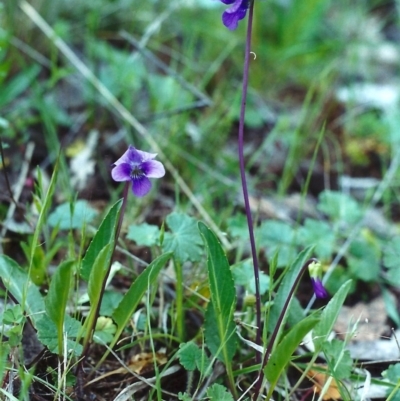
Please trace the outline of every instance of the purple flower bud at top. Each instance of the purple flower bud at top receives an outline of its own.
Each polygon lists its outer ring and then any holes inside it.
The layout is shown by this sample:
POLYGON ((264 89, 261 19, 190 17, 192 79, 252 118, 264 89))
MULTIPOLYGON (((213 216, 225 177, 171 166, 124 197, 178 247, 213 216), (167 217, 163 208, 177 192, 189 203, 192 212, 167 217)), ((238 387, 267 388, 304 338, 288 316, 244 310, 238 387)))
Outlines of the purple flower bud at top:
POLYGON ((135 196, 142 197, 146 195, 150 190, 152 185, 149 178, 162 178, 165 174, 165 170, 163 165, 160 161, 152 160, 158 155, 138 150, 132 146, 129 146, 128 150, 113 164, 113 168, 111 172, 112 177, 114 180, 119 182, 128 181, 132 181, 132 191, 135 196))
POLYGON ((320 299, 327 298, 328 296, 328 294, 326 290, 323 285, 322 281, 320 279, 316 279, 311 277, 311 279, 315 295, 318 298, 322 298, 320 299))
POLYGON ((223 13, 222 18, 223 23, 228 29, 233 30, 237 28, 239 20, 242 20, 246 15, 247 10, 249 7, 250 0, 219 0, 225 4, 231 4, 231 6, 223 13))

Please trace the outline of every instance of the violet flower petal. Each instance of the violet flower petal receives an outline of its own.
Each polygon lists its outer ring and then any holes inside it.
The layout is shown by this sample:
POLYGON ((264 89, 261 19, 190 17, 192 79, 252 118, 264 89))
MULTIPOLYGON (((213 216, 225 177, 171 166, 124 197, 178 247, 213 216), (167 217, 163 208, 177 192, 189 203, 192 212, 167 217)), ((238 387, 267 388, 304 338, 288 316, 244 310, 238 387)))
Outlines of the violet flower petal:
POLYGON ((143 176, 139 177, 137 177, 133 179, 132 180, 132 191, 134 195, 138 197, 142 197, 146 195, 150 190, 152 186, 152 185, 150 181, 147 177, 143 176))
POLYGON ((311 278, 312 283, 315 295, 318 298, 327 298, 328 296, 328 294, 326 290, 323 285, 322 281, 319 279, 311 278))
POLYGON ((143 156, 141 153, 141 151, 139 151, 135 148, 133 146, 129 146, 128 152, 129 162, 132 164, 140 164, 143 160, 143 156))
POLYGON ((140 167, 144 174, 146 176, 150 178, 160 178, 164 176, 165 174, 165 170, 163 165, 161 162, 153 160, 149 160, 144 162, 143 162, 140 167))
POLYGON ((132 169, 131 165, 127 163, 123 162, 123 163, 117 165, 112 169, 111 174, 113 179, 118 182, 128 181, 132 179, 131 175, 132 169))
POLYGON ((231 13, 235 13, 239 11, 239 10, 243 10, 246 11, 248 7, 248 0, 234 0, 236 1, 232 3, 232 6, 227 9, 226 12, 231 13))
POLYGON ((140 161, 142 162, 153 159, 158 155, 155 153, 151 153, 138 150, 135 151, 140 155, 141 160, 140 161))
POLYGON ((247 10, 249 6, 249 0, 235 0, 231 7, 230 7, 223 13, 222 18, 223 23, 228 29, 233 30, 237 28, 239 20, 243 19, 245 17, 247 10))
POLYGON ((114 163, 115 167, 116 166, 123 163, 128 163, 128 165, 131 161, 130 155, 131 151, 131 145, 126 152, 115 162, 114 163))

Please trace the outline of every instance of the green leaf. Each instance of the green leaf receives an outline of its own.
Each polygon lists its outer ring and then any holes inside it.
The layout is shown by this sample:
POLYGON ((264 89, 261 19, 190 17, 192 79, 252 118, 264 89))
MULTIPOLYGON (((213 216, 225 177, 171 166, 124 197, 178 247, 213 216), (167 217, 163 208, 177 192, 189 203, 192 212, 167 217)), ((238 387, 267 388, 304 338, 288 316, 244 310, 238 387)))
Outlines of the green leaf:
MULTIPOLYGON (((64 346, 69 354, 76 356, 80 355, 82 351, 82 346, 76 342, 76 339, 82 330, 82 326, 80 322, 67 315, 66 314, 64 323, 63 336, 67 340, 64 346)), ((59 346, 58 341, 57 328, 51 319, 46 316, 37 323, 38 338, 42 344, 43 344, 49 348, 50 352, 57 354, 59 346)))
POLYGON ((198 226, 207 249, 208 259, 207 263, 211 297, 205 316, 205 333, 206 343, 213 355, 222 361, 227 365, 229 365, 236 350, 237 342, 236 327, 233 320, 233 315, 236 308, 236 293, 233 278, 227 258, 218 239, 212 231, 203 223, 199 221, 198 226))
POLYGON ((249 231, 247 223, 247 219, 246 216, 242 214, 239 214, 232 217, 227 220, 227 229, 230 235, 234 238, 238 238, 242 240, 248 240, 249 236, 249 231))
POLYGON ((6 289, 12 294, 33 321, 36 327, 37 322, 42 318, 45 310, 45 306, 43 298, 38 288, 31 281, 26 271, 21 268, 14 260, 5 255, 0 255, 0 276, 6 289))
POLYGON ((160 235, 160 231, 159 227, 145 223, 139 225, 130 225, 128 231, 127 238, 136 242, 137 245, 144 246, 149 246, 160 245, 159 243, 160 235))
POLYGON ((388 278, 392 285, 398 286, 400 282, 400 271, 399 267, 400 253, 400 236, 392 238, 385 247, 383 251, 383 263, 386 268, 388 268, 388 278))
POLYGON ((114 240, 119 218, 121 206, 122 206, 122 199, 114 204, 111 208, 106 216, 103 220, 99 228, 90 244, 84 257, 82 261, 81 274, 82 278, 88 281, 92 267, 96 258, 101 250, 108 244, 114 240))
POLYGON ((1 322, 2 324, 11 325, 17 325, 22 323, 25 319, 24 312, 21 306, 22 305, 16 304, 18 305, 10 306, 6 306, 6 308, 2 314, 0 316, 2 317, 1 322))
MULTIPOLYGON (((338 265, 332 273, 328 280, 325 284, 325 288, 327 289, 330 294, 335 294, 341 287, 344 284, 349 280, 352 280, 354 277, 350 273, 348 269, 340 265, 338 265)), ((353 280, 350 289, 349 293, 354 293, 356 286, 356 280, 353 280)))
POLYGON ((164 76, 157 74, 148 75, 148 86, 150 90, 152 104, 155 111, 163 111, 174 108, 181 107, 181 106, 192 102, 193 96, 190 92, 183 90, 181 85, 173 76, 164 76))
POLYGON ((0 98, 0 108, 6 105, 17 97, 23 92, 29 88, 32 83, 36 78, 40 72, 41 69, 39 65, 35 64, 28 68, 23 71, 9 82, 9 83, 2 87, 0 98))
POLYGON ((189 371, 193 371, 197 368, 203 376, 205 374, 210 365, 210 361, 208 359, 204 351, 199 348, 194 342, 187 342, 189 343, 184 343, 180 345, 179 350, 177 354, 179 358, 180 363, 185 369, 189 371))
POLYGON ((351 197, 343 193, 339 192, 326 190, 321 193, 319 197, 318 210, 319 210, 329 216, 331 220, 349 225, 355 224, 361 219, 363 214, 359 204, 351 197))
POLYGON ((322 348, 327 360, 329 368, 330 373, 336 380, 340 380, 349 378, 351 373, 353 362, 350 356, 350 351, 345 349, 345 343, 334 338, 331 342, 324 342, 322 348))
POLYGON ((93 219, 97 216, 98 212, 90 206, 88 202, 84 200, 77 200, 73 205, 71 214, 71 203, 65 203, 60 205, 50 214, 48 218, 48 222, 49 226, 53 227, 57 227, 62 230, 78 229, 82 229, 84 225, 93 221, 93 219))
POLYGON ((265 248, 270 261, 275 255, 277 251, 278 253, 277 267, 283 267, 288 266, 294 259, 296 255, 295 236, 295 232, 289 224, 284 222, 268 220, 263 222, 257 232, 257 237, 258 235, 260 245, 265 248))
POLYGON ((114 291, 106 290, 103 295, 101 302, 100 315, 103 316, 112 316, 112 314, 118 305, 121 301, 124 295, 119 292, 114 291))
MULTIPOLYGON (((255 287, 254 270, 253 265, 251 260, 245 260, 231 267, 231 269, 235 284, 244 286, 248 292, 255 295, 255 287)), ((270 277, 260 270, 259 274, 260 294, 263 295, 268 291, 270 284, 270 277)))
POLYGON ((347 260, 350 272, 359 279, 366 282, 376 281, 378 279, 380 271, 380 262, 381 254, 380 247, 375 243, 363 237, 360 237, 350 244, 347 260))
POLYGON ((212 300, 210 300, 207 307, 204 318, 205 318, 204 326, 206 343, 212 354, 214 356, 226 364, 230 363, 236 351, 237 345, 237 341, 236 326, 232 319, 233 313, 231 319, 227 319, 221 312, 216 311, 212 300))
MULTIPOLYGON (((268 322, 268 331, 272 333, 278 321, 281 312, 292 288, 296 280, 301 269, 310 257, 313 251, 313 246, 309 246, 309 247, 300 252, 296 259, 285 274, 281 284, 280 285, 271 310, 268 322)), ((291 324, 297 323, 303 316, 302 310, 299 310, 300 306, 295 297, 292 297, 286 315, 289 313, 290 321, 291 324), (293 308, 297 309, 295 312, 293 308)))
POLYGON ((352 284, 352 280, 348 280, 348 281, 341 286, 341 287, 325 307, 320 316, 320 322, 316 326, 313 331, 313 341, 316 351, 319 352, 323 344, 326 340, 332 331, 334 325, 340 312, 342 306, 350 289, 352 284))
POLYGON ((9 357, 11 354, 11 348, 9 344, 4 341, 4 339, 3 338, 2 345, 0 348, 0 380, 3 384, 4 375, 9 372, 7 368, 9 367, 9 357))
POLYGON ((382 294, 385 305, 386 311, 388 315, 389 318, 393 320, 396 325, 396 327, 400 327, 400 316, 399 311, 397 305, 397 300, 393 295, 387 288, 383 287, 382 288, 382 294))
POLYGON ((307 246, 310 244, 315 244, 315 252, 317 257, 322 260, 330 260, 334 251, 335 243, 336 238, 331 226, 327 222, 311 219, 306 219, 304 224, 305 225, 299 228, 299 234, 301 243, 303 246, 307 246))
POLYGON ((307 333, 318 323, 319 319, 312 315, 305 318, 295 325, 277 346, 269 359, 264 371, 265 376, 270 383, 272 388, 274 388, 285 367, 288 365, 294 352, 307 333))
MULTIPOLYGON (((93 328, 95 324, 95 320, 97 317, 97 306, 101 301, 104 283, 107 278, 107 274, 109 270, 110 264, 114 249, 114 240, 109 244, 108 244, 100 251, 95 260, 89 276, 88 287, 88 295, 91 307, 85 323, 85 328, 93 328)), ((86 334, 88 336, 91 334, 89 329, 86 334)), ((87 336, 85 340, 86 342, 90 340, 87 336)))
POLYGON ((181 343, 179 347, 179 352, 178 350, 177 355, 181 364, 186 370, 190 371, 194 371, 197 367, 197 361, 201 358, 202 352, 197 345, 193 342, 186 343, 181 343))
MULTIPOLYGON (((40 213, 37 221, 32 239, 30 244, 31 250, 29 260, 29 271, 31 275, 35 267, 35 257, 37 254, 38 247, 40 249, 39 238, 43 226, 47 220, 47 213, 50 207, 53 196, 56 186, 57 179, 59 167, 59 158, 58 156, 51 178, 47 191, 39 207, 40 213)), ((43 181, 39 178, 40 187, 42 188, 44 186, 40 183, 43 181)), ((38 168, 38 177, 41 177, 40 171, 38 168)), ((35 272, 35 276, 36 275, 40 276, 40 272, 35 272)), ((47 266, 43 265, 43 270, 47 266)))
POLYGON ((193 397, 185 393, 183 393, 179 392, 178 395, 178 400, 183 401, 193 401, 193 397))
POLYGON ((113 322, 111 318, 100 316, 97 320, 95 328, 94 339, 95 342, 101 344, 107 344, 111 342, 117 329, 117 327, 113 322))
MULTIPOLYGON (((395 386, 397 386, 400 380, 400 363, 396 363, 396 364, 389 365, 388 369, 382 372, 382 376, 391 382, 395 386)), ((390 388, 387 392, 387 396, 391 395, 390 401, 400 401, 400 390, 398 389, 390 388)))
MULTIPOLYGON (((117 325, 117 330, 113 340, 110 345, 110 349, 114 346, 122 332, 125 328, 143 297, 145 293, 153 284, 157 278, 162 268, 171 257, 171 253, 167 253, 160 256, 147 266, 143 272, 138 276, 124 296, 112 315, 113 319, 117 325)), ((110 353, 108 352, 103 356, 102 360, 110 353)))
POLYGON ((119 330, 122 330, 128 322, 145 293, 155 281, 164 265, 171 257, 171 253, 167 253, 160 256, 149 265, 145 269, 136 279, 131 286, 127 293, 126 293, 113 314, 113 320, 117 323, 119 330))
POLYGON ((104 282, 107 273, 109 268, 111 259, 113 254, 114 246, 114 241, 110 241, 112 242, 108 244, 102 248, 94 261, 90 274, 88 282, 88 294, 91 306, 95 309, 95 306, 100 302, 100 298, 104 282))
POLYGON ((174 256, 181 264, 189 260, 194 262, 201 260, 202 252, 202 242, 197 227, 196 220, 186 214, 178 213, 172 213, 167 216, 166 221, 171 233, 167 232, 164 237, 163 248, 164 252, 174 252, 174 256))
POLYGON ((45 299, 45 306, 47 314, 56 326, 58 337, 58 354, 63 355, 63 330, 64 320, 69 293, 73 270, 75 262, 73 261, 64 261, 57 269, 51 280, 48 293, 45 299))
POLYGON ((215 382, 212 386, 207 389, 207 395, 210 399, 210 401, 234 401, 234 399, 232 395, 228 391, 225 387, 215 382))

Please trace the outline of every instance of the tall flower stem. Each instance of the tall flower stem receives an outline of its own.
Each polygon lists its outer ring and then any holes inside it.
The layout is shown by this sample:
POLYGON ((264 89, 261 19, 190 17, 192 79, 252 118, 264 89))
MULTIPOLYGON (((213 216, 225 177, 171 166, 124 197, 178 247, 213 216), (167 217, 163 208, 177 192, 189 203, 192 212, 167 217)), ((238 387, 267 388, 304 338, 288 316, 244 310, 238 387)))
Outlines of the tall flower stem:
MULTIPOLYGON (((257 327, 256 340, 257 345, 261 345, 261 304, 259 278, 259 266, 254 234, 254 229, 249 199, 246 177, 244 154, 244 127, 246 102, 248 87, 249 68, 251 51, 251 43, 253 19, 254 1, 250 2, 247 30, 243 74, 242 91, 242 95, 239 124, 238 145, 239 162, 241 178, 242 188, 248 225, 253 263, 255 283, 256 309, 256 323, 257 327)), ((261 363, 261 355, 257 351, 256 356, 256 362, 261 363)))

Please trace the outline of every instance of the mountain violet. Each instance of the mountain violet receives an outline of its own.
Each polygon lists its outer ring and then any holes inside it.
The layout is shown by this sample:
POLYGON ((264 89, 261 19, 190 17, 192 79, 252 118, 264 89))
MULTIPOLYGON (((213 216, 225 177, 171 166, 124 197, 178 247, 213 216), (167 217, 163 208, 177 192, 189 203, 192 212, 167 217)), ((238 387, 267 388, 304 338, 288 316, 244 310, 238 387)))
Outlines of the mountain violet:
POLYGON ((132 191, 135 196, 140 197, 144 197, 150 190, 152 185, 149 178, 162 178, 165 174, 165 170, 163 165, 160 161, 152 160, 158 155, 138 150, 132 146, 129 146, 128 150, 113 164, 113 168, 111 172, 112 177, 114 180, 119 182, 128 181, 132 181, 132 191))

